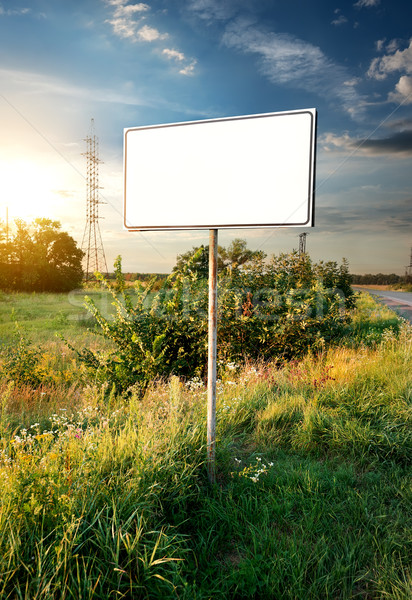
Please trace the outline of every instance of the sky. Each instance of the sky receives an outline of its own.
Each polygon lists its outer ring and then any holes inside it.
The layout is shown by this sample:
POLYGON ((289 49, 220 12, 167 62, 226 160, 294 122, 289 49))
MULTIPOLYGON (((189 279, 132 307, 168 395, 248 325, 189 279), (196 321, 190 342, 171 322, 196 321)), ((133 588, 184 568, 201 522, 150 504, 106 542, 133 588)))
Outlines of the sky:
POLYGON ((409 263, 412 239, 412 4, 403 0, 150 0, 143 2, 121 0, 0 0, 0 221, 44 217, 59 221, 81 246, 86 222, 86 136, 95 134, 99 140, 100 228, 109 270, 120 253, 125 271, 167 273, 175 265, 176 255, 208 241, 208 231, 129 232, 123 229, 123 134, 124 128, 314 108, 318 109, 315 228, 236 229, 219 231, 219 243, 226 246, 235 238, 246 238, 249 248, 275 254, 299 248, 299 233, 308 232, 306 248, 313 260, 348 260, 351 273, 403 273, 409 263))

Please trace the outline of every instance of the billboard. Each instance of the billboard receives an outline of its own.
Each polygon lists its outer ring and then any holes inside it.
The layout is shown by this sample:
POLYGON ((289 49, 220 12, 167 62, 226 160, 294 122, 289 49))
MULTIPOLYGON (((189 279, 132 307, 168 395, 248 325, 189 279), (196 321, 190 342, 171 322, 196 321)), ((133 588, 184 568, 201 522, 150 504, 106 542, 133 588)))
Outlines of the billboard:
POLYGON ((309 227, 314 225, 314 195, 316 136, 316 109, 305 109, 296 111, 280 112, 129 128, 124 130, 124 227, 131 231, 276 227, 309 227))

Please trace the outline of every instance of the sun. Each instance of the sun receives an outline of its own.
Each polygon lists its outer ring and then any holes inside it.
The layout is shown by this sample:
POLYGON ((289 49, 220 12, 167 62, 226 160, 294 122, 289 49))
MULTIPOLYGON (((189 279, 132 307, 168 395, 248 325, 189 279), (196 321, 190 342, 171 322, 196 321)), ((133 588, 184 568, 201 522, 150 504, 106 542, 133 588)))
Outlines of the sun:
POLYGON ((0 171, 2 175, 0 179, 0 219, 4 221, 7 211, 10 221, 18 218, 28 221, 38 217, 53 218, 56 201, 56 194, 55 190, 59 188, 57 177, 52 167, 29 159, 0 160, 0 171))

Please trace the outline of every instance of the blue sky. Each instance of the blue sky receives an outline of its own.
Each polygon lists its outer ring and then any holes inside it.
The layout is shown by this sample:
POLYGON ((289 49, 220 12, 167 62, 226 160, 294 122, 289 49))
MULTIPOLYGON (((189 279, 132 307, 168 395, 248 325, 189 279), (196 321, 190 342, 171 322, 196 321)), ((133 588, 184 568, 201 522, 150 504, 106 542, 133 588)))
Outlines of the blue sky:
POLYGON ((177 254, 209 240, 207 232, 167 232, 131 233, 122 230, 123 128, 146 125, 308 108, 318 109, 318 149, 315 229, 222 230, 218 240, 225 246, 235 237, 246 238, 250 247, 272 253, 287 252, 298 246, 298 233, 308 231, 307 248, 314 260, 349 260, 352 272, 404 272, 412 243, 412 5, 404 0, 256 0, 149 0, 145 2, 113 0, 0 0, 0 219, 5 220, 7 206, 10 218, 43 216, 61 220, 63 227, 81 243, 85 221, 85 141, 93 117, 100 144, 100 180, 102 201, 100 226, 109 265, 121 253, 125 270, 169 272, 177 254))

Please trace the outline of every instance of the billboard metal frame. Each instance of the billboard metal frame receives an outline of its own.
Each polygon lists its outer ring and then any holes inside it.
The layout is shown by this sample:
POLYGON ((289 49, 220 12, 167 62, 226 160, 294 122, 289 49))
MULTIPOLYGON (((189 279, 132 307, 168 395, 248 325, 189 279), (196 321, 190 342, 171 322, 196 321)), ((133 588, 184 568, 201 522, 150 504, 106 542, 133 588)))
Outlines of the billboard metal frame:
MULTIPOLYGON (((314 205, 316 145, 317 114, 316 109, 304 109, 300 110, 221 118, 128 128, 124 130, 124 226, 127 231, 191 230, 228 229, 234 228, 241 229, 282 227, 314 227, 314 205), (185 224, 135 223, 135 217, 131 222, 128 218, 128 205, 138 202, 143 203, 147 200, 144 196, 138 199, 131 197, 128 188, 128 179, 133 177, 129 174, 132 169, 138 172, 139 165, 133 165, 133 158, 130 158, 131 135, 135 139, 139 132, 145 133, 152 131, 162 135, 164 129, 168 135, 170 129, 189 128, 199 131, 200 126, 210 124, 217 124, 216 137, 219 137, 219 124, 275 118, 290 117, 296 115, 307 115, 310 120, 310 136, 308 140, 309 148, 307 163, 304 167, 307 172, 307 186, 306 197, 300 201, 300 208, 305 203, 307 207, 304 218, 296 221, 291 220, 287 222, 276 220, 272 222, 269 216, 267 222, 236 222, 236 214, 231 222, 206 222, 185 224)), ((181 211, 190 212, 190 208, 186 205, 177 207, 177 212, 181 211)), ((273 140, 273 146, 282 145, 282 140, 273 140)), ((159 222, 162 217, 162 208, 160 205, 158 214, 159 222)), ((162 167, 159 165, 159 177, 162 178, 162 167)), ((292 207, 290 217, 298 210, 292 207)), ((142 146, 142 154, 146 150, 142 146)), ((182 169, 182 178, 184 174, 182 169)))

